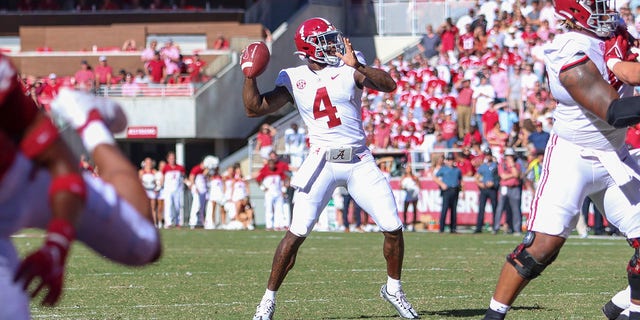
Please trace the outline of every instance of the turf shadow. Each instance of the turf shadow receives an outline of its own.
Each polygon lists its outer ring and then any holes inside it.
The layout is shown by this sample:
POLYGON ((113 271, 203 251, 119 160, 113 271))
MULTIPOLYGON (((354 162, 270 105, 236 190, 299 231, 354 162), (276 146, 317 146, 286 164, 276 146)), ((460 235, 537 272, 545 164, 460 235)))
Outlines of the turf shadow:
POLYGON ((387 315, 363 315, 352 317, 333 317, 321 318, 324 320, 329 320, 348 319, 384 319, 395 318, 399 318, 399 316, 395 313, 390 313, 387 315))
MULTIPOLYGON (((486 307, 482 309, 454 309, 434 311, 419 311, 418 314, 422 316, 440 316, 456 318, 476 317, 480 317, 484 315, 486 311, 486 307)), ((538 306, 524 307, 513 307, 512 310, 540 310, 545 309, 538 306)))

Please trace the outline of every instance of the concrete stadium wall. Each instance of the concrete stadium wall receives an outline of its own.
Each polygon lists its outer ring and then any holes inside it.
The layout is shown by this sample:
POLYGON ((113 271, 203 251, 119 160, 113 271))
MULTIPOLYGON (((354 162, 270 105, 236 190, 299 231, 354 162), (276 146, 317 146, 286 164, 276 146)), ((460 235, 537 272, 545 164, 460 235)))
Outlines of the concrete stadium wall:
MULTIPOLYGON (((169 99, 161 97, 144 97, 142 98, 112 98, 121 104, 129 122, 127 127, 146 126, 153 126, 157 127, 158 139, 169 138, 192 138, 196 136, 196 109, 193 97, 172 97, 169 99)), ((117 138, 126 138, 125 132, 115 136, 117 138)))

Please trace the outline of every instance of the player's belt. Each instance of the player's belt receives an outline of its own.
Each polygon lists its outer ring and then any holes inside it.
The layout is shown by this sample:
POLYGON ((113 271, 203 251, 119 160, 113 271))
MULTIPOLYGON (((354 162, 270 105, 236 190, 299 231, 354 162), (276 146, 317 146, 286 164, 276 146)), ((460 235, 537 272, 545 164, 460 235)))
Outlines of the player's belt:
POLYGON ((325 157, 326 161, 331 162, 351 162, 352 159, 353 149, 352 147, 340 147, 336 148, 328 148, 326 152, 325 157))

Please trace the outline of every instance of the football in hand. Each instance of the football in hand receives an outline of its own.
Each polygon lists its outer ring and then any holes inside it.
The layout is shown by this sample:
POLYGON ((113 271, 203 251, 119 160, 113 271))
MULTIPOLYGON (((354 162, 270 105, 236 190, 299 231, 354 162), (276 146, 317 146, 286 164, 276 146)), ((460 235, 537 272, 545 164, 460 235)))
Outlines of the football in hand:
POLYGON ((270 53, 268 48, 264 42, 253 42, 246 47, 243 51, 240 61, 241 68, 246 77, 250 78, 254 78, 258 76, 264 72, 268 64, 270 57, 270 53))

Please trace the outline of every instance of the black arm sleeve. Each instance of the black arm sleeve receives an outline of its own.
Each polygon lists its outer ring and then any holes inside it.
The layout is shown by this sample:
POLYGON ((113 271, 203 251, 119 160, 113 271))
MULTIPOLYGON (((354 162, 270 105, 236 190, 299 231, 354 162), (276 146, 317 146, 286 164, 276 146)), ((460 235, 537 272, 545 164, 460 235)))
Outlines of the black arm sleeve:
POLYGON ((609 106, 606 116, 606 122, 616 128, 623 128, 640 123, 640 96, 635 96, 631 97, 626 97, 613 100, 609 106))

